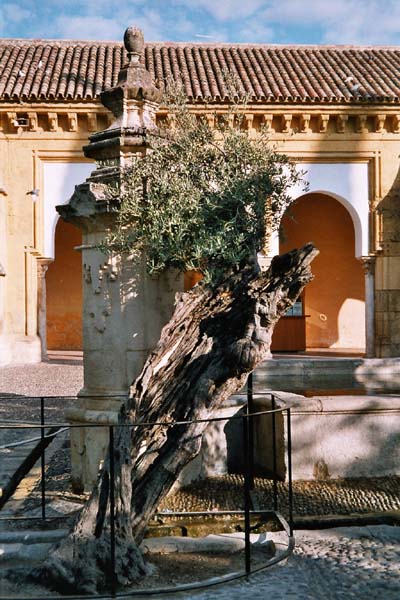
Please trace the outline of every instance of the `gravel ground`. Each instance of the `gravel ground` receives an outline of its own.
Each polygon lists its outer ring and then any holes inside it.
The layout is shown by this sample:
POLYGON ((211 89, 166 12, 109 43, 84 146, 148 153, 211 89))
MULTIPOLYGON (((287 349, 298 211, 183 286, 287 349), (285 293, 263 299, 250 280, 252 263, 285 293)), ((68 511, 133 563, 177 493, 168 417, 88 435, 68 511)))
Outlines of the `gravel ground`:
POLYGON ((11 396, 9 395, 38 396, 76 396, 83 386, 83 369, 82 362, 79 358, 73 359, 60 359, 62 358, 46 362, 17 366, 8 366, 0 368, 0 395, 11 396))

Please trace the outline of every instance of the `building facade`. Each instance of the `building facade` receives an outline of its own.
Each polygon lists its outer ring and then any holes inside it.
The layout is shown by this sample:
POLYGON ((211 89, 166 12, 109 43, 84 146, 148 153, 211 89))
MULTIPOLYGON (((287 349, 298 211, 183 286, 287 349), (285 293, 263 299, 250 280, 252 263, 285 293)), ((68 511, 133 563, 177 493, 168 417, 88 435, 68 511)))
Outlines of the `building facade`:
MULTIPOLYGON (((306 174, 309 189, 292 189, 295 204, 284 218, 282 239, 272 239, 268 251, 271 256, 311 240, 322 250, 314 265, 315 278, 290 316, 283 320, 274 342, 276 351, 306 348, 364 349, 368 356, 385 357, 400 356, 400 186, 399 167, 400 145, 400 52, 394 48, 378 47, 223 45, 171 43, 146 43, 143 61, 156 83, 172 78, 183 84, 192 112, 206 116, 212 124, 218 114, 226 112, 229 101, 223 72, 232 71, 249 97, 243 124, 254 137, 263 125, 268 127, 272 145, 293 159, 306 174)), ((39 361, 49 349, 81 349, 81 324, 82 288, 86 281, 78 248, 82 245, 81 230, 59 219, 55 206, 67 203, 76 185, 84 181, 95 167, 82 151, 92 133, 109 128, 114 118, 99 100, 101 91, 116 85, 119 72, 127 57, 122 44, 36 40, 1 40, 0 45, 0 364, 39 361)), ((157 111, 157 120, 165 117, 166 111, 161 105, 157 111)))

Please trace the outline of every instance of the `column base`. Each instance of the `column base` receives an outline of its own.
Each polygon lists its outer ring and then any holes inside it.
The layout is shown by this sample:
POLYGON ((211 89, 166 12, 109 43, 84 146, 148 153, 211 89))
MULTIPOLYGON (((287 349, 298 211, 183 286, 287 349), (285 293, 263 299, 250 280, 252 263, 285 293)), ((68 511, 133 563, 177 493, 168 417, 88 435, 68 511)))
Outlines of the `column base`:
POLYGON ((109 426, 118 424, 118 415, 121 404, 126 398, 126 394, 113 394, 109 393, 99 396, 89 395, 87 390, 82 390, 74 406, 66 411, 66 418, 71 426, 70 438, 71 442, 71 482, 73 491, 77 493, 90 492, 97 481, 99 469, 107 451, 109 439, 109 426))
POLYGON ((4 366, 8 365, 18 364, 41 363, 41 347, 40 338, 37 336, 0 335, 0 365, 4 366))

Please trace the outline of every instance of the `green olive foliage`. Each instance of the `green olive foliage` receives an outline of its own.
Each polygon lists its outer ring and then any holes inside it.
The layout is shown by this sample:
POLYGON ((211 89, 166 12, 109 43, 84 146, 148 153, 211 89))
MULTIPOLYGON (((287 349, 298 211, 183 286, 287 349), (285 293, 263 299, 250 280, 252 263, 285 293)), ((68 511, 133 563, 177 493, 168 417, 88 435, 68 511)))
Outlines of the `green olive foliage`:
POLYGON ((123 172, 122 185, 119 191, 120 207, 116 227, 106 241, 108 249, 146 256, 148 273, 155 275, 169 268, 200 271, 207 281, 219 281, 231 269, 255 261, 256 256, 272 232, 278 228, 282 215, 290 203, 289 188, 301 178, 288 158, 272 149, 266 130, 254 137, 243 127, 243 106, 233 102, 228 113, 223 116, 215 116, 215 128, 211 128, 207 120, 191 114, 180 92, 175 90, 169 97, 169 119, 164 131, 159 131, 151 137, 151 150, 145 156, 135 159, 123 172))

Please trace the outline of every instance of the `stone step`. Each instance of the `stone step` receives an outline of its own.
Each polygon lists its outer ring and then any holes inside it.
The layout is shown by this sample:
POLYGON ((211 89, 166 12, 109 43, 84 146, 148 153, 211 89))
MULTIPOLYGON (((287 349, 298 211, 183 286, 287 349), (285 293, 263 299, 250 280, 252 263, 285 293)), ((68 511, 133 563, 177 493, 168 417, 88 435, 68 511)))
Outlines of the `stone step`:
MULTIPOLYGON (((39 441, 34 441, 20 446, 12 447, 6 451, 0 452, 1 467, 0 472, 0 500, 10 493, 11 486, 14 486, 17 480, 16 474, 24 462, 38 445, 39 441)), ((12 500, 22 502, 29 492, 37 483, 41 478, 40 459, 39 457, 36 462, 25 475, 22 480, 14 490, 11 497, 5 505, 7 507, 12 500)), ((46 462, 48 462, 55 451, 64 443, 66 433, 62 432, 60 436, 55 436, 50 439, 50 443, 45 449, 46 462)), ((3 507, 1 510, 1 517, 6 514, 3 507)))
POLYGON ((322 373, 326 372, 330 375, 332 372, 343 373, 354 373, 356 369, 363 364, 363 359, 340 358, 336 359, 312 358, 314 359, 306 358, 283 359, 279 358, 265 361, 256 369, 256 373, 266 373, 277 376, 282 374, 282 370, 287 374, 297 374, 305 372, 315 372, 322 373))
POLYGON ((300 392, 310 389, 345 390, 347 394, 350 389, 363 389, 377 393, 393 392, 398 393, 400 389, 400 358, 373 359, 341 357, 329 358, 321 357, 298 356, 290 358, 282 357, 270 359, 263 362, 254 372, 254 391, 276 390, 300 392))
POLYGON ((44 559, 47 555, 52 545, 64 538, 68 533, 67 529, 48 530, 44 531, 26 530, 22 531, 0 530, 0 563, 17 560, 20 561, 36 561, 44 559))
POLYGON ((341 358, 330 359, 322 358, 297 357, 299 358, 277 358, 265 361, 255 370, 253 379, 255 391, 274 390, 295 391, 299 393, 308 389, 349 389, 362 387, 357 378, 357 371, 363 364, 363 359, 341 358))

